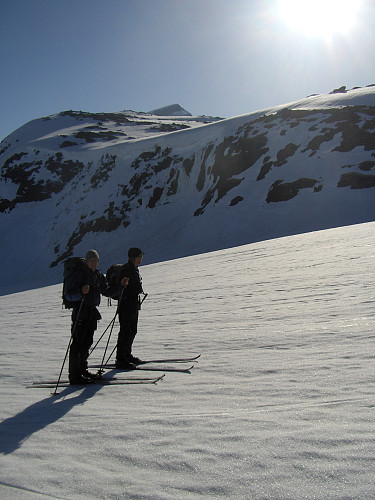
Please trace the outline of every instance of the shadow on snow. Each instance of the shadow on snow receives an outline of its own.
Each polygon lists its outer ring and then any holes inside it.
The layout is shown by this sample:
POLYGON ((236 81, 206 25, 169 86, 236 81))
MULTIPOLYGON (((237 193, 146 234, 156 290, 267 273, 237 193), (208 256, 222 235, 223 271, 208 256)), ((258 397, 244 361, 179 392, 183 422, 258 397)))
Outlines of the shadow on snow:
POLYGON ((18 449, 24 441, 37 432, 57 421, 65 415, 76 405, 82 404, 95 395, 102 386, 94 384, 86 387, 82 390, 82 387, 67 387, 59 395, 51 396, 33 404, 15 416, 6 419, 0 423, 0 453, 5 454, 9 454, 18 449), (63 399, 78 390, 82 391, 78 396, 63 399))

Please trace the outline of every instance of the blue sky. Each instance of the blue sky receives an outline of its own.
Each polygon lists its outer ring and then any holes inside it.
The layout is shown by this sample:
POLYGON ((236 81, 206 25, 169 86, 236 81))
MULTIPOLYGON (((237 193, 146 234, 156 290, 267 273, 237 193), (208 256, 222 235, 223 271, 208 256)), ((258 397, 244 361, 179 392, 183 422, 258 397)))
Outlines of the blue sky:
POLYGON ((300 18, 290 23, 281 9, 281 0, 0 0, 0 86, 1 90, 0 139, 30 120, 69 109, 95 112, 129 110, 145 111, 177 102, 192 113, 229 117, 305 97, 313 93, 325 93, 343 85, 349 88, 375 83, 374 44, 375 2, 368 0, 352 0, 351 4, 359 3, 359 10, 351 16, 354 25, 342 32, 313 32, 315 27, 332 16, 331 25, 339 20, 339 6, 333 14, 325 9, 330 0, 317 7, 317 1, 298 0, 305 10, 300 18), (319 15, 312 18, 313 11, 319 15))

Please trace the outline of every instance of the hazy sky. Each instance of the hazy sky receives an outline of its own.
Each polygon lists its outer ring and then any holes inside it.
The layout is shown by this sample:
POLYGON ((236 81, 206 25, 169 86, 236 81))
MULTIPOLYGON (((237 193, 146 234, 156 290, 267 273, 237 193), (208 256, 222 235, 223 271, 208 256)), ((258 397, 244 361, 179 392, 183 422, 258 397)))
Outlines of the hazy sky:
POLYGON ((145 111, 177 102, 192 113, 228 117, 302 98, 314 93, 325 93, 343 85, 349 88, 375 83, 375 0, 336 1, 330 11, 330 0, 300 0, 289 10, 282 0, 0 0, 0 85, 1 91, 0 140, 29 120, 69 109, 96 112, 126 110, 145 111))

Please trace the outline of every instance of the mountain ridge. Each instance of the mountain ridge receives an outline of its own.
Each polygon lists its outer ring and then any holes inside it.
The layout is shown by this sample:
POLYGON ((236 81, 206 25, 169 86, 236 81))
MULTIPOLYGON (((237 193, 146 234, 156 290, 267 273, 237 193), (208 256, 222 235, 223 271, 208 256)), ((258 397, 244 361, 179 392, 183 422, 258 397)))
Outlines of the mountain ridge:
POLYGON ((4 239, 1 255, 5 270, 1 293, 61 281, 61 263, 72 254, 84 254, 88 247, 98 248, 105 266, 125 260, 128 246, 141 246, 146 252, 145 261, 151 263, 287 235, 375 220, 375 124, 375 87, 367 87, 348 91, 311 97, 248 114, 226 119, 184 116, 168 118, 132 112, 98 114, 69 111, 31 122, 17 130, 1 143, 0 226, 4 239))

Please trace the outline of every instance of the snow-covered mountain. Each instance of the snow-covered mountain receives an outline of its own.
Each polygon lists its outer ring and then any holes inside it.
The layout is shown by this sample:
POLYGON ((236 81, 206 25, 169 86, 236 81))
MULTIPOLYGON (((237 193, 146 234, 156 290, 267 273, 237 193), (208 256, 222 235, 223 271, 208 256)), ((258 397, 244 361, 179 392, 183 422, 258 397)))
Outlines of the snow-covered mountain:
POLYGON ((3 268, 0 292, 5 293, 61 281, 62 263, 69 255, 83 255, 90 246, 100 251, 103 271, 112 263, 125 261, 128 246, 140 246, 145 250, 145 263, 155 262, 297 233, 375 220, 375 86, 346 91, 345 87, 326 95, 315 95, 302 100, 228 119, 185 116, 162 116, 131 112, 93 114, 71 111, 29 122, 1 142, 0 227, 2 236, 1 257, 3 268))

